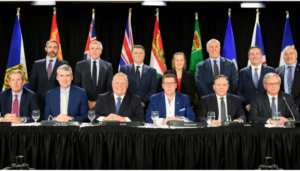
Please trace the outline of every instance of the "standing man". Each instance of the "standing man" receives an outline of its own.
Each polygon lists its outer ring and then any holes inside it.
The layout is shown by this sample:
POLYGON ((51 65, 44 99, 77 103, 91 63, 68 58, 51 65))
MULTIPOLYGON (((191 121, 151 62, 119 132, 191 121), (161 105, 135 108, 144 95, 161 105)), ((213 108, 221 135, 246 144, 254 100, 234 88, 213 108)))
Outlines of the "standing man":
POLYGON ((262 58, 263 56, 261 48, 257 46, 252 46, 254 47, 250 47, 248 53, 248 57, 251 63, 251 65, 240 70, 239 75, 239 84, 237 93, 243 102, 245 108, 248 113, 250 109, 251 98, 252 99, 256 93, 261 93, 265 92, 265 90, 263 86, 263 78, 266 74, 271 72, 275 73, 275 69, 271 67, 264 65, 262 65, 262 58))
POLYGON ((35 61, 32 67, 29 83, 29 89, 36 93, 37 97, 38 104, 40 111, 40 119, 44 118, 44 112, 45 102, 46 92, 54 88, 59 86, 59 84, 57 80, 56 79, 56 71, 58 67, 64 64, 68 64, 68 62, 57 58, 57 54, 59 50, 59 46, 57 41, 55 40, 50 40, 46 42, 45 50, 47 54, 46 58, 35 61))
POLYGON ((228 93, 235 94, 238 86, 238 75, 237 70, 233 62, 220 56, 220 50, 221 46, 219 41, 215 39, 212 39, 207 42, 207 51, 209 55, 209 58, 197 64, 196 74, 195 78, 197 91, 200 93, 200 97, 213 93, 214 93, 213 86, 215 77, 216 77, 220 74, 224 75, 225 76, 229 79, 229 89, 228 93))
POLYGON ((298 111, 299 110, 300 104, 300 65, 297 61, 297 53, 296 49, 292 46, 287 46, 284 50, 284 57, 285 65, 282 66, 278 68, 276 68, 276 72, 280 77, 283 83, 281 85, 281 91, 292 95, 297 106, 298 111))
POLYGON ((89 54, 91 58, 87 60, 81 61, 77 63, 74 79, 74 85, 84 88, 86 91, 89 102, 89 109, 92 109, 95 105, 99 94, 107 92, 112 90, 111 83, 113 76, 113 69, 112 64, 101 59, 100 58, 101 53, 102 55, 103 47, 100 41, 94 41, 90 43, 89 48, 89 54))
POLYGON ((129 86, 128 91, 133 94, 140 96, 142 102, 142 106, 146 108, 148 106, 151 95, 155 94, 157 92, 158 86, 156 74, 157 73, 155 69, 151 67, 146 65, 143 63, 145 56, 145 50, 143 46, 139 45, 134 45, 132 49, 132 57, 135 63, 126 65, 120 67, 120 72, 124 73, 128 76, 129 80, 129 86))

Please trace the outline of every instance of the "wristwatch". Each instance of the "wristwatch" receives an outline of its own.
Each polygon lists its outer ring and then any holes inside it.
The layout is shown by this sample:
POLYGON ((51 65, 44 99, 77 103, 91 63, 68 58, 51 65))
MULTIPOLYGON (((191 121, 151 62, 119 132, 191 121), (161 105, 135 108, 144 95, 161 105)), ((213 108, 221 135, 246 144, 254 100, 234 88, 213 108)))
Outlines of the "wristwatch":
POLYGON ((25 121, 25 119, 24 118, 20 118, 22 123, 26 122, 25 121))

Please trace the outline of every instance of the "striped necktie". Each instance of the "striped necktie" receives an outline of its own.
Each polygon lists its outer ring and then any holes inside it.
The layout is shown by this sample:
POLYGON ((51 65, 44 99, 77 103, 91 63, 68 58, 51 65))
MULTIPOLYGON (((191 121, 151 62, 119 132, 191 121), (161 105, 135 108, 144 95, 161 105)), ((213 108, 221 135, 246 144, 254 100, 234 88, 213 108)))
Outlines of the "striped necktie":
POLYGON ((291 93, 293 81, 292 74, 292 66, 288 66, 287 82, 288 84, 288 92, 286 93, 291 93))

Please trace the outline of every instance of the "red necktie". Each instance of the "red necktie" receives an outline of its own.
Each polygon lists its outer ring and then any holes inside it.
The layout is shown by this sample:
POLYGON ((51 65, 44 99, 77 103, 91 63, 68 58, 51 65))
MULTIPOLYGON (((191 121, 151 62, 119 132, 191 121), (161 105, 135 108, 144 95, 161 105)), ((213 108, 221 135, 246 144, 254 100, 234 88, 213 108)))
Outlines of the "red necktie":
POLYGON ((12 114, 13 112, 16 116, 17 118, 18 116, 18 96, 16 93, 15 98, 15 99, 13 103, 13 111, 12 114))
POLYGON ((50 60, 48 66, 47 71, 48 79, 50 79, 52 68, 52 61, 54 60, 50 60))

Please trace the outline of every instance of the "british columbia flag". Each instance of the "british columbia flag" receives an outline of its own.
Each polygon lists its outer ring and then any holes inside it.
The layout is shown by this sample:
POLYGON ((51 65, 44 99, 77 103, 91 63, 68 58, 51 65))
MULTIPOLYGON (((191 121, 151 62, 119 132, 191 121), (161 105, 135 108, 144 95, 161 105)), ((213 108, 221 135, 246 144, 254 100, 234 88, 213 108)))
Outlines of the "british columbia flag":
POLYGON ((122 49, 120 59, 119 67, 125 65, 132 63, 133 63, 133 59, 131 54, 131 50, 134 44, 133 41, 132 29, 131 24, 131 8, 129 11, 129 14, 126 26, 125 33, 123 41, 122 49))
POLYGON ((92 20, 90 26, 90 28, 89 32, 86 46, 84 54, 83 60, 86 60, 90 58, 89 53, 89 46, 91 42, 96 41, 95 23, 95 14, 93 9, 92 20))

